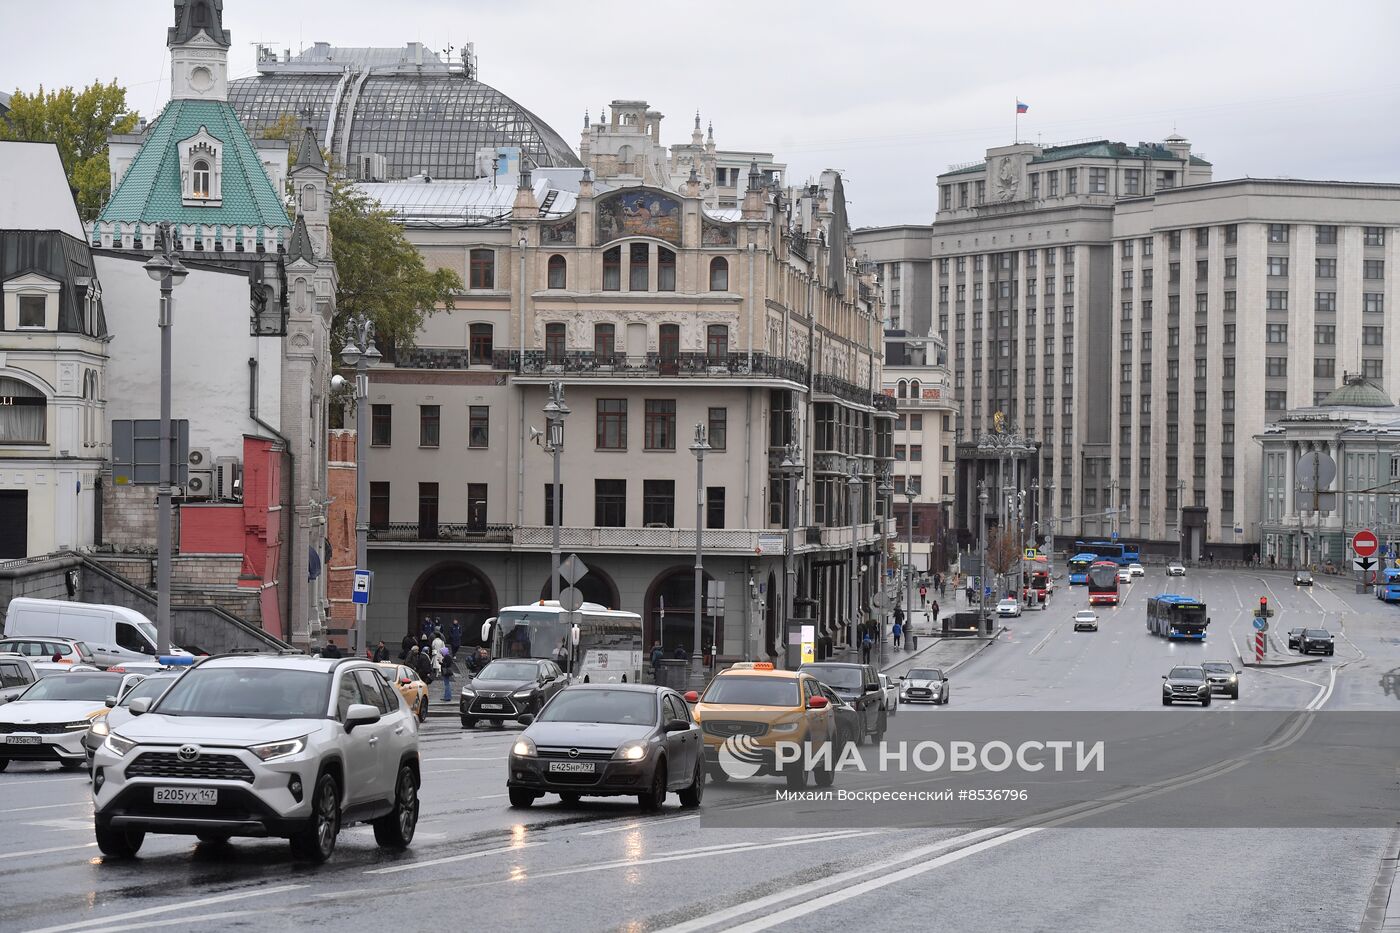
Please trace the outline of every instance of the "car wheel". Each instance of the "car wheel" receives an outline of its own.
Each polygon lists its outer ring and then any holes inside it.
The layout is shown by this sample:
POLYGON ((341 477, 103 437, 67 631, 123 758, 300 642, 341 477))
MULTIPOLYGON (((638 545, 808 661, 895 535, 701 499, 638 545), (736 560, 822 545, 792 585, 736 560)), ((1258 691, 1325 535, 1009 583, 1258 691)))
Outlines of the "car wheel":
POLYGON ((887 716, 885 711, 881 710, 878 718, 877 731, 873 738, 872 744, 882 741, 887 729, 887 716))
POLYGON ((806 781, 806 774, 799 763, 794 762, 785 766, 783 770, 783 774, 786 784, 788 790, 801 790, 805 787, 806 781))
POLYGON ((0 772, 6 771, 11 760, 7 759, 0 759, 0 772))
POLYGON ((697 761, 694 771, 692 783, 687 788, 683 788, 679 793, 680 804, 684 808, 691 809, 699 807, 702 801, 704 784, 704 775, 702 765, 697 761))
POLYGON ((65 759, 60 761, 61 768, 65 771, 74 771, 86 766, 86 760, 69 760, 65 759))
POLYGON ((396 784, 394 808, 390 813, 374 821, 373 826, 375 838, 378 845, 385 848, 405 848, 410 844, 414 836, 420 808, 418 793, 418 782, 412 767, 406 763, 400 767, 396 784))
POLYGON ((418 721, 422 722, 426 720, 428 709, 428 700, 425 695, 420 701, 419 708, 417 714, 418 721))
POLYGON ((1172 701, 1168 698, 1164 697, 1162 699, 1162 705, 1167 706, 1172 705, 1172 701))
POLYGON ((1230 695, 1232 699, 1238 700, 1240 695, 1238 685, 1232 690, 1230 695))
POLYGON ((477 723, 476 719, 468 717, 461 717, 461 724, 463 729, 474 729, 477 723))
POLYGON ((580 794, 568 792, 566 793, 560 793, 559 796, 561 801, 564 805, 571 806, 577 805, 580 801, 580 794))
POLYGON ((648 792, 638 796, 639 807, 645 812, 651 813, 659 811, 663 806, 667 793, 667 775, 666 764, 663 759, 656 764, 648 792))
POLYGON ((100 850, 106 857, 126 859, 135 857, 142 845, 146 834, 142 831, 112 827, 106 822, 99 819, 95 824, 95 837, 100 850))
POLYGON ((1201 700, 1201 707, 1210 707, 1212 700, 1208 694, 1204 699, 1201 700))
POLYGON ((494 720, 490 723, 494 729, 499 729, 503 730, 505 726, 504 720, 494 720))
POLYGON ((825 761, 825 765, 814 772, 815 783, 821 787, 830 787, 834 782, 836 770, 836 763, 835 759, 828 757, 825 761))
POLYGON ((231 837, 229 833, 216 831, 197 832, 196 837, 200 843, 211 845, 220 845, 227 844, 231 837))
POLYGON ((522 809, 529 808, 537 798, 536 794, 528 789, 512 787, 508 789, 508 797, 511 808, 522 809))
POLYGON ((888 714, 889 716, 893 716, 897 714, 899 706, 897 699, 894 704, 889 707, 888 714))
POLYGON ((322 773, 316 783, 312 801, 312 814, 303 827, 295 832, 289 840, 295 858, 319 863, 327 861, 333 853, 340 827, 339 784, 332 774, 322 773))

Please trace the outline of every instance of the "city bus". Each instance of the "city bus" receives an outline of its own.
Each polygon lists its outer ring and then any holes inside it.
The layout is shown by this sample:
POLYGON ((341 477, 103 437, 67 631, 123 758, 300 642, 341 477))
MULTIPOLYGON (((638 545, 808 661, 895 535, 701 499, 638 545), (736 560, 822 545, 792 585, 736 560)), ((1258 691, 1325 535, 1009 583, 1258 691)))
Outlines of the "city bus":
POLYGON ((1087 584, 1087 574, 1090 567, 1098 558, 1093 553, 1078 553, 1067 561, 1069 576, 1069 584, 1074 585, 1082 585, 1087 584))
POLYGON ((599 604, 584 602, 578 611, 571 613, 562 609, 557 601, 542 600, 528 605, 506 607, 483 625, 483 642, 493 658, 538 658, 554 660, 578 683, 642 683, 643 638, 642 619, 637 613, 609 609, 599 604))
POLYGON ((1024 584, 1039 604, 1044 605, 1049 595, 1051 588, 1051 572, 1048 562, 1042 558, 1034 562, 1026 574, 1024 584))
POLYGON ((1081 540, 1075 542, 1075 548, 1077 552, 1093 554, 1101 559, 1112 560, 1120 566, 1125 566, 1140 561, 1140 552, 1137 543, 1120 541, 1116 542, 1100 540, 1086 542, 1081 540))
POLYGON ((1150 634, 1174 640, 1205 640, 1209 620, 1206 603, 1191 597, 1169 594, 1163 594, 1147 600, 1147 629, 1150 634))
POLYGON ((1400 602, 1400 567, 1383 568, 1378 574, 1375 586, 1375 594, 1377 598, 1389 603, 1400 602))
POLYGON ((1110 560, 1099 560, 1090 565, 1087 574, 1087 581, 1090 605, 1108 605, 1117 606, 1119 602, 1118 564, 1110 560))

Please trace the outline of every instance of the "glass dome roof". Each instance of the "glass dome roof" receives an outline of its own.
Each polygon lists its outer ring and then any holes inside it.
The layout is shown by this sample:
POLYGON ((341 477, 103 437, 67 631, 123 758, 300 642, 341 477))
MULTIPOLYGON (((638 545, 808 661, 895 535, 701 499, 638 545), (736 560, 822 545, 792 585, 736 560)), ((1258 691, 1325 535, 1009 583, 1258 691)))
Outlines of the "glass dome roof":
POLYGON ((1356 376, 1349 379, 1318 403, 1319 407, 1364 407, 1385 408, 1392 407, 1393 403, 1381 388, 1362 377, 1356 376))

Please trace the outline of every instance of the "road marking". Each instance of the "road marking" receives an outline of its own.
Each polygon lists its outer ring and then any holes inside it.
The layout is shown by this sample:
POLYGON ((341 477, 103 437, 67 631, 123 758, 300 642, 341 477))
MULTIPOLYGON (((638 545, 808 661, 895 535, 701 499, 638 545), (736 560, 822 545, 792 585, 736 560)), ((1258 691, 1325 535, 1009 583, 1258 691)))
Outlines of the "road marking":
POLYGON ((1261 673, 1284 678, 1307 684, 1320 690, 1325 686, 1323 684, 1277 671, 1269 670, 1265 668, 1250 668, 1257 673, 1261 673))
POLYGON ((12 852, 0 854, 0 859, 8 859, 60 852, 71 851, 96 847, 97 843, 93 842, 84 844, 12 852))
POLYGON ((47 784, 58 782, 71 781, 77 781, 90 782, 90 778, 85 776, 71 777, 65 777, 56 776, 49 778, 42 778, 29 780, 9 781, 0 781, 0 788, 6 788, 28 784, 42 783, 47 784))
POLYGON ((293 904, 281 907, 260 908, 253 911, 243 910, 174 918, 157 921, 140 921, 127 925, 104 927, 102 933, 120 933, 120 931, 139 930, 173 926, 185 926, 191 929, 198 929, 202 924, 223 919, 247 918, 252 913, 261 913, 282 912, 299 909, 306 905, 293 904))
POLYGON ((82 930, 98 927, 108 930, 115 923, 175 912, 184 911, 194 908, 281 893, 306 888, 307 884, 286 884, 267 888, 262 888, 178 902, 161 906, 121 914, 111 915, 35 930, 29 933, 59 933, 63 931, 82 930))
POLYGON ((585 837, 601 835, 627 831, 638 828, 665 825, 678 822, 699 819, 701 814, 688 815, 648 821, 634 821, 622 826, 599 829, 583 832, 578 834, 585 837))
POLYGON ((1329 679, 1327 684, 1306 708, 1309 710, 1319 710, 1325 704, 1332 694, 1335 686, 1337 672, 1338 668, 1336 666, 1329 668, 1329 679))
POLYGON ((510 845, 451 856, 376 869, 366 870, 363 874, 376 875, 394 874, 408 871, 480 858, 491 855, 505 853, 549 844, 544 841, 510 845))
POLYGON ((451 762, 474 761, 496 761, 505 759, 506 755, 499 755, 497 756, 473 757, 443 757, 427 758, 421 759, 425 762, 451 762))
POLYGON ((0 809, 0 814, 26 812, 38 810, 65 808, 69 808, 81 806, 81 803, 70 802, 66 803, 15 808, 5 809, 0 809))
POLYGON ((498 794, 482 795, 472 798, 478 800, 499 798, 508 796, 507 792, 498 794))
POLYGON ((1031 649, 1028 655, 1035 655, 1049 640, 1055 633, 1057 626, 1046 633, 1046 634, 1036 646, 1031 649))

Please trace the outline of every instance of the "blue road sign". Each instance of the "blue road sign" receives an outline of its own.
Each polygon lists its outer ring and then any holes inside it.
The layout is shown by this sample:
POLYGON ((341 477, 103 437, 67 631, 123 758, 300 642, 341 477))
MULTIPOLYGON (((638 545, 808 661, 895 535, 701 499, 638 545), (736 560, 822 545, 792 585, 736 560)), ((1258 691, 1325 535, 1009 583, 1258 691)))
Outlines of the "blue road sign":
POLYGON ((1117 541, 1119 537, 1119 533, 1117 531, 1113 531, 1111 535, 1111 540, 1117 541))
POLYGON ((1253 626, 1256 630, 1263 631, 1267 630, 1268 623, 1266 619, 1262 618, 1255 618, 1253 621, 1253 626))
POLYGON ((369 605, 372 577, 372 572, 367 570, 355 570, 352 592, 352 603, 369 605))

